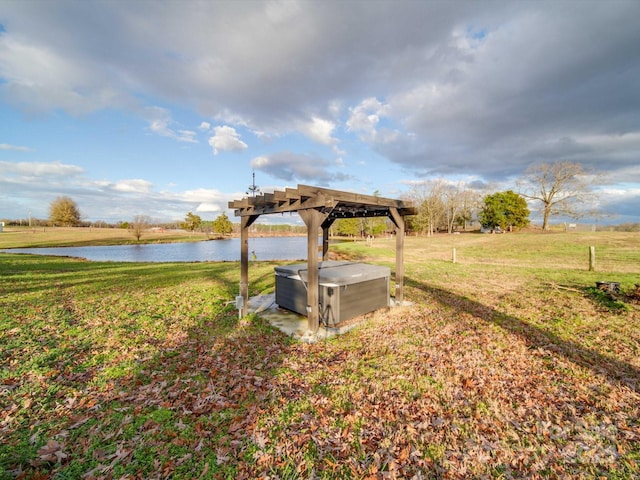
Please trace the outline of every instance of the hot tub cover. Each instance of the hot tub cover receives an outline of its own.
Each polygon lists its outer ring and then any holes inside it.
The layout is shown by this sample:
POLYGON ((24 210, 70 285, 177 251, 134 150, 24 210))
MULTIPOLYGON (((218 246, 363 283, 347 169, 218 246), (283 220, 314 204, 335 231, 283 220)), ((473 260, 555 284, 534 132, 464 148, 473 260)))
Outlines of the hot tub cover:
MULTIPOLYGON (((344 261, 323 261, 318 263, 319 284, 326 286, 346 285, 363 282, 384 277, 390 277, 390 268, 382 266, 373 265, 369 264, 344 261)), ((306 283, 308 278, 307 263, 300 263, 291 265, 274 267, 276 275, 292 278, 298 278, 306 283)))

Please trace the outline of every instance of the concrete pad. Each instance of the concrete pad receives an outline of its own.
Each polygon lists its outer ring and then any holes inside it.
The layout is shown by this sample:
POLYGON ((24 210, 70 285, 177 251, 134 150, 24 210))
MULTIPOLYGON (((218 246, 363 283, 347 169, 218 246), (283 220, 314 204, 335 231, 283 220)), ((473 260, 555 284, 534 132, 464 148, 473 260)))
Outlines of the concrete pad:
MULTIPOLYGON (((335 327, 327 327, 320 325, 318 332, 314 333, 308 329, 308 321, 306 317, 285 309, 279 307, 275 302, 275 293, 271 294, 261 295, 249 298, 248 311, 257 315, 266 320, 274 327, 298 340, 309 343, 313 343, 345 333, 353 329, 365 321, 369 314, 357 317, 335 327)), ((410 305, 412 303, 404 301, 398 306, 392 297, 390 307, 410 305)))
MULTIPOLYGON (((275 294, 269 294, 249 298, 248 311, 253 313, 266 320, 274 327, 298 340, 309 343, 313 343, 319 340, 329 338, 346 331, 344 328, 326 328, 321 325, 317 333, 313 333, 308 328, 308 321, 306 317, 285 309, 280 308, 275 302, 275 294)), ((349 325, 350 329, 356 325, 349 325)))

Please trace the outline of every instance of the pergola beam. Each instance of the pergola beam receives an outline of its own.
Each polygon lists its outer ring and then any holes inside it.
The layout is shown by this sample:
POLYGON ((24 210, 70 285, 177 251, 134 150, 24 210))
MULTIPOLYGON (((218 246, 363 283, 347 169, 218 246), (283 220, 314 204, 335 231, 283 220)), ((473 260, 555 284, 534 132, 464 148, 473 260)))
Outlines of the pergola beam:
POLYGON ((234 209, 236 216, 277 213, 294 212, 307 208, 333 208, 341 214, 336 213, 336 218, 350 218, 388 215, 388 208, 396 208, 402 216, 415 214, 415 210, 410 202, 382 197, 360 194, 304 185, 299 185, 296 189, 286 188, 284 192, 276 191, 271 194, 264 194, 259 196, 246 198, 229 202, 229 208, 234 209))

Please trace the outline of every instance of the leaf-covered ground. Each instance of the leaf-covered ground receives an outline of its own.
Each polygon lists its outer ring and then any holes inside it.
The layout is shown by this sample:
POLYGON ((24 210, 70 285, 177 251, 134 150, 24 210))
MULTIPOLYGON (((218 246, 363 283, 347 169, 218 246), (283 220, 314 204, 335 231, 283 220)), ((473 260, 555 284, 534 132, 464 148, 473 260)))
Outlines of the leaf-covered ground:
MULTIPOLYGON (((239 320, 231 304, 238 276, 237 264, 103 264, 2 254, 0 266, 0 478, 375 478, 637 478, 640 474, 640 312, 632 297, 620 296, 620 308, 581 286, 576 275, 550 277, 551 273, 461 266, 408 266, 406 297, 415 304, 369 315, 358 329, 335 339, 311 345, 295 343, 254 316, 239 320)), ((272 264, 251 265, 253 293, 272 288, 272 264)))

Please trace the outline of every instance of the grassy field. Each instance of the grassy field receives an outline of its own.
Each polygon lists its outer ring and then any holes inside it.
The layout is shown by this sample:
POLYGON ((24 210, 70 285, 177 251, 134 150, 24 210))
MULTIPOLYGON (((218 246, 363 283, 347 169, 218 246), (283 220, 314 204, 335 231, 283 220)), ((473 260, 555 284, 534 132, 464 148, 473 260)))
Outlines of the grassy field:
POLYGON ((189 233, 183 230, 144 230, 139 243, 131 231, 126 229, 88 227, 84 228, 72 227, 5 227, 0 236, 0 249, 11 248, 29 248, 33 247, 82 246, 111 245, 146 243, 161 243, 206 240, 207 234, 200 232, 189 233))
MULTIPOLYGON (((600 233, 539 235, 463 235, 407 239, 405 296, 414 305, 371 314, 357 329, 338 338, 312 345, 296 343, 253 315, 239 320, 232 304, 239 278, 238 263, 152 264, 98 263, 69 259, 0 253, 0 479, 9 478, 518 478, 638 478, 640 474, 640 302, 635 284, 640 282, 639 235, 600 233), (607 273, 588 271, 586 248, 591 245, 614 261, 607 273), (613 297, 594 288, 596 280, 619 281, 623 292, 613 297), (457 249, 457 263, 451 263, 452 247, 457 249)), ((360 242, 337 246, 340 255, 394 266, 393 240, 377 240, 371 248, 360 242)), ((250 263, 251 294, 273 291, 273 262, 250 263)))

